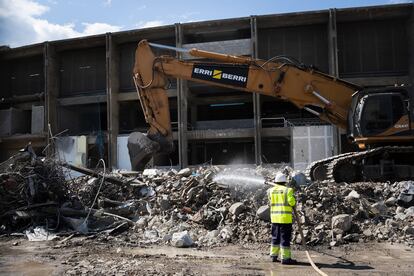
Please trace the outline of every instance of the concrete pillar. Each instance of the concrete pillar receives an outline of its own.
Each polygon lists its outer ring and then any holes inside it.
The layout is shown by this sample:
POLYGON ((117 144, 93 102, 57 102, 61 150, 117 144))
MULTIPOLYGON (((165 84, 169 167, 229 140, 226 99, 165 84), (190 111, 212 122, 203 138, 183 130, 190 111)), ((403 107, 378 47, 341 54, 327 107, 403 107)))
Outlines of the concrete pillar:
MULTIPOLYGON (((262 165, 262 150, 261 127, 261 113, 260 98, 260 94, 254 92, 252 96, 253 97, 254 129, 254 133, 255 155, 255 161, 256 165, 262 165)), ((252 16, 250 20, 251 28, 251 54, 253 58, 258 58, 258 47, 257 24, 257 20, 255 16, 252 16)))
MULTIPOLYGON (((336 9, 331 9, 329 10, 328 33, 328 54, 329 70, 329 74, 339 78, 338 59, 337 33, 336 18, 336 9)), ((333 125, 333 146, 334 150, 333 154, 336 155, 341 153, 341 134, 340 129, 333 125)))
POLYGON ((108 155, 108 167, 112 168, 116 167, 118 163, 117 156, 117 139, 119 132, 119 104, 118 100, 119 88, 119 51, 117 46, 115 42, 113 41, 111 33, 107 33, 106 38, 106 82, 107 104, 107 123, 108 155))
MULTIPOLYGON (((408 49, 414 49, 414 6, 412 6, 411 11, 411 15, 409 20, 408 21, 407 31, 408 37, 408 49)), ((410 50, 409 53, 409 75, 410 83, 414 83, 414 54, 412 50, 410 50)))
MULTIPOLYGON (((57 53, 55 47, 48 42, 44 42, 44 68, 45 90, 45 130, 47 133, 47 138, 49 142, 52 135, 58 134, 57 109, 57 100, 59 93, 59 66, 57 53), (50 125, 50 131, 48 130, 50 125)), ((49 156, 53 155, 53 147, 48 147, 46 154, 49 156)))
MULTIPOLYGON (((187 82, 181 79, 177 79, 177 93, 178 127, 178 142, 179 160, 179 164, 181 168, 188 166, 188 153, 187 126, 188 118, 187 114, 188 110, 188 103, 187 92, 188 94, 187 82)), ((175 24, 176 38, 176 47, 182 47, 183 41, 183 32, 181 23, 175 24)), ((177 53, 177 57, 181 58, 182 53, 177 53)))

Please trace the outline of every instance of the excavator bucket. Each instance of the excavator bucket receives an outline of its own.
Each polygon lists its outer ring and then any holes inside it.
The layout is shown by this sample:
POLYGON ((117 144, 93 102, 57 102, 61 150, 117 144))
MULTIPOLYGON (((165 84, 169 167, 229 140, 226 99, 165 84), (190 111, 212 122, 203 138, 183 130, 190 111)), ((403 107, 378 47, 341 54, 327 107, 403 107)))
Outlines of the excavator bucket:
POLYGON ((173 152, 174 146, 172 140, 169 136, 165 137, 159 134, 152 135, 146 134, 139 132, 134 132, 129 135, 127 145, 129 153, 131 164, 132 170, 138 171, 142 171, 150 160, 155 154, 168 154, 173 152))
POLYGON ((140 132, 134 132, 129 135, 127 145, 131 163, 131 168, 136 171, 140 171, 144 169, 146 164, 148 163, 152 156, 160 150, 160 144, 150 139, 147 135, 140 132))

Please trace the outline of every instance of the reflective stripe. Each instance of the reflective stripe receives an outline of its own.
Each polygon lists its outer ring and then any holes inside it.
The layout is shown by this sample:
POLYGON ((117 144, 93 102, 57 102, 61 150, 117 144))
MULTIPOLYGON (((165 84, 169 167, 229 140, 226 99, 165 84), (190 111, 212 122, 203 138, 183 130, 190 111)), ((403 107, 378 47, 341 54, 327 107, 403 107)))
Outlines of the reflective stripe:
POLYGON ((280 251, 281 255, 281 258, 282 260, 291 259, 291 252, 290 247, 287 247, 283 248, 283 246, 280 251))
POLYGON ((275 204, 271 204, 271 206, 278 206, 291 207, 290 205, 283 203, 273 203, 275 204))
POLYGON ((285 201, 284 202, 286 206, 291 206, 289 205, 288 204, 288 189, 289 189, 287 186, 284 192, 285 192, 285 201))
POLYGON ((280 251, 280 247, 278 246, 271 246, 270 251, 270 256, 273 256, 277 257, 280 251))
POLYGON ((292 214, 292 212, 290 211, 271 211, 271 214, 292 214))

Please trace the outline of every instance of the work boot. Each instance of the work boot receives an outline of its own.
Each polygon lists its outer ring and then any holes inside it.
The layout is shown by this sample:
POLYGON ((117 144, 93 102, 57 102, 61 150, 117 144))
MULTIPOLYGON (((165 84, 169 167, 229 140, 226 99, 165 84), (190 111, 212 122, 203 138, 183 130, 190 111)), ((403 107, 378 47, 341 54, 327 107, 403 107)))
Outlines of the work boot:
POLYGON ((273 262, 278 262, 278 257, 276 256, 271 256, 272 263, 273 262))
POLYGON ((293 259, 289 258, 290 259, 283 259, 281 260, 281 264, 286 265, 292 265, 297 264, 297 261, 293 259))

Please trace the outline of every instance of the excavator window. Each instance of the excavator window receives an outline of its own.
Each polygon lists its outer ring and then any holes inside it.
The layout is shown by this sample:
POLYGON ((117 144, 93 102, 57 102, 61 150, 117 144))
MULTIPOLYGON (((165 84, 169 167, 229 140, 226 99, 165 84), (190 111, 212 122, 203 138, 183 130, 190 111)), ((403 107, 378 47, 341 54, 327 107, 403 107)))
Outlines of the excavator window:
POLYGON ((406 114, 406 109, 405 111, 403 100, 399 94, 397 95, 389 93, 385 94, 371 95, 364 101, 364 104, 361 119, 361 130, 365 136, 370 136, 378 134, 383 132, 395 125, 402 116, 406 114))

